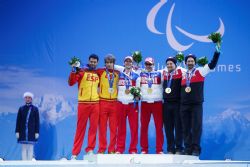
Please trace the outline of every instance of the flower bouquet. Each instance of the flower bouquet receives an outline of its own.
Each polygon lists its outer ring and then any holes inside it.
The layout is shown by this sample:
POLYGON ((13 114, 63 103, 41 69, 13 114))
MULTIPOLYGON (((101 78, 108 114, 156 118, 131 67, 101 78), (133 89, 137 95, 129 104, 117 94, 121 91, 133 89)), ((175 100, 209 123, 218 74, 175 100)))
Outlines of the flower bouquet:
POLYGON ((141 96, 141 91, 139 87, 131 87, 130 92, 134 97, 134 98, 137 102, 140 98, 141 96))
POLYGON ((142 55, 140 51, 136 51, 132 53, 133 61, 137 64, 135 66, 135 70, 139 69, 141 67, 139 65, 142 60, 142 55))
POLYGON ((74 56, 75 57, 71 58, 72 59, 68 62, 70 66, 76 70, 77 71, 79 71, 80 70, 81 60, 78 58, 74 56))
POLYGON ((200 57, 197 61, 197 63, 198 65, 203 67, 204 66, 208 63, 208 60, 206 56, 202 57, 200 57))
POLYGON ((182 52, 178 52, 175 57, 176 57, 176 59, 178 63, 182 63, 184 60, 184 54, 182 52))
POLYGON ((212 40, 214 44, 215 43, 217 44, 220 45, 222 41, 222 37, 220 33, 218 32, 215 32, 211 33, 208 37, 208 39, 212 40))

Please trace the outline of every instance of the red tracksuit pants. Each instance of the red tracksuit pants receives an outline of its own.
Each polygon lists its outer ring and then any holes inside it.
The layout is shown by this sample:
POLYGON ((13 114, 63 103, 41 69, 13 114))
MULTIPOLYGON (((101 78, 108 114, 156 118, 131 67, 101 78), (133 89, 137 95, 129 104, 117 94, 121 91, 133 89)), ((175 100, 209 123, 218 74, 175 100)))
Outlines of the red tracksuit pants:
POLYGON ((77 125, 74 141, 74 144, 72 152, 72 155, 77 155, 80 153, 83 142, 87 124, 89 118, 88 142, 88 145, 85 150, 87 152, 91 150, 94 150, 96 142, 96 135, 98 126, 99 116, 99 102, 97 103, 78 103, 77 125))
POLYGON ((118 104, 119 113, 118 130, 117 144, 117 148, 116 151, 122 153, 125 151, 126 133, 126 126, 127 116, 128 118, 128 122, 129 122, 131 138, 130 141, 129 153, 137 153, 138 135, 138 111, 136 106, 135 108, 133 103, 127 104, 122 104, 120 101, 118 104))
POLYGON ((109 125, 110 135, 110 140, 108 148, 108 153, 110 153, 115 152, 115 148, 117 136, 117 126, 118 118, 117 101, 109 101, 101 100, 100 103, 100 107, 99 126, 99 146, 98 153, 103 153, 106 151, 107 145, 107 124, 109 125))
POLYGON ((163 127, 162 108, 162 102, 156 102, 152 103, 142 102, 141 121, 141 138, 140 136, 141 151, 148 153, 148 128, 150 120, 151 114, 153 115, 155 125, 156 133, 156 153, 159 153, 163 151, 162 147, 163 147, 164 138, 163 133, 163 127))

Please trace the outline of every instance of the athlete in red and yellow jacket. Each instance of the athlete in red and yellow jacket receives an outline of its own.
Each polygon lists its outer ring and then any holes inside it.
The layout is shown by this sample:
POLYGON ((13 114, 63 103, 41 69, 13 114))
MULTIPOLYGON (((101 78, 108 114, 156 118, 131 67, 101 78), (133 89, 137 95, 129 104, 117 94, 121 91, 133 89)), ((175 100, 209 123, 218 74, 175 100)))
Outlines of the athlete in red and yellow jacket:
POLYGON ((114 70, 114 67, 115 59, 113 55, 107 55, 105 58, 105 68, 98 69, 97 72, 100 78, 100 95, 99 93, 100 101, 100 106, 99 127, 99 148, 98 153, 103 153, 106 151, 107 145, 107 121, 109 125, 110 135, 110 140, 108 148, 108 153, 114 153, 115 151, 115 147, 117 135, 117 120, 118 116, 117 105, 117 89, 119 73, 118 71, 114 70))
POLYGON ((99 118, 99 95, 98 91, 99 81, 99 77, 95 69, 97 65, 99 59, 97 55, 93 54, 89 56, 89 63, 87 68, 82 69, 78 72, 71 71, 68 82, 70 86, 72 86, 77 83, 78 83, 78 109, 77 122, 77 126, 72 153, 72 159, 76 159, 76 156, 80 153, 83 142, 83 139, 85 134, 86 126, 89 118, 88 144, 88 145, 85 150, 88 153, 92 153, 95 147, 96 141, 96 136, 99 118))

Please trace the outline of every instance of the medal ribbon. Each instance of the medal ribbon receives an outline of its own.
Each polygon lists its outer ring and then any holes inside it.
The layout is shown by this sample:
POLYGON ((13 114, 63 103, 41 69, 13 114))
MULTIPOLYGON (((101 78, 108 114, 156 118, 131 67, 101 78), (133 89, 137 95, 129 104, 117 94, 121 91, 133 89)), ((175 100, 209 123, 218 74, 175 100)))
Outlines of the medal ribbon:
POLYGON ((114 78, 115 75, 114 72, 113 70, 112 79, 109 72, 106 68, 106 72, 108 77, 109 84, 109 88, 113 88, 114 78))
POLYGON ((170 78, 168 80, 168 74, 167 77, 167 88, 170 88, 171 86, 172 80, 175 70, 173 71, 170 73, 169 72, 170 78))
POLYGON ((186 78, 186 86, 189 87, 190 87, 190 85, 191 79, 194 73, 196 68, 195 68, 190 72, 192 73, 188 73, 187 71, 186 78))
POLYGON ((129 89, 130 85, 131 71, 128 77, 124 72, 125 76, 125 85, 126 89, 129 89))
POLYGON ((151 77, 151 73, 149 71, 148 76, 148 81, 147 79, 148 83, 148 88, 151 88, 153 83, 153 78, 151 77))
POLYGON ((138 101, 137 101, 134 99, 134 108, 136 108, 136 106, 137 102, 138 102, 138 112, 141 112, 141 103, 142 103, 141 99, 138 101))

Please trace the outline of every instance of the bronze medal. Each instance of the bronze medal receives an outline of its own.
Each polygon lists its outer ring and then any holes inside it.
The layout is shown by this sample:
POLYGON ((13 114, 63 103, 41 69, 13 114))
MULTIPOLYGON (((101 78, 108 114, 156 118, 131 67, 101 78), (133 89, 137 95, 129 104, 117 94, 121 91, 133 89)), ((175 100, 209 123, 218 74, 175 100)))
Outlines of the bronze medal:
POLYGON ((186 87, 185 90, 186 93, 190 93, 191 91, 191 87, 186 87))
POLYGON ((128 90, 127 88, 125 91, 125 95, 126 93, 128 95, 130 92, 129 88, 128 90))

